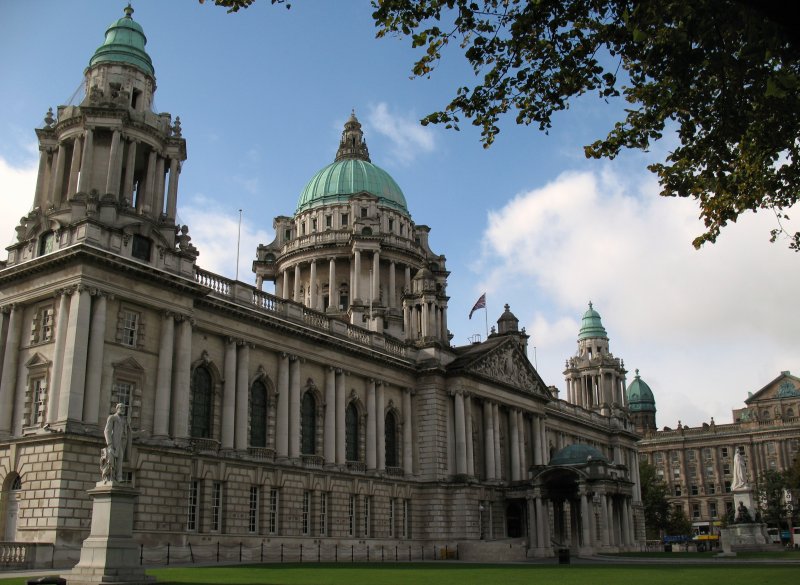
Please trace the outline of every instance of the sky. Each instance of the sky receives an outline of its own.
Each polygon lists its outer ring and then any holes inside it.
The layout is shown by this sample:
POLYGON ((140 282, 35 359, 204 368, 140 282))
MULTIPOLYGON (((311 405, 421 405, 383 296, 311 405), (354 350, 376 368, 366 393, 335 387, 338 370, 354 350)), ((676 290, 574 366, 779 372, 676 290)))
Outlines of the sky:
MULTIPOLYGON (((565 393, 564 362, 576 352, 581 319, 591 300, 609 335, 611 352, 624 361, 629 385, 637 369, 656 397, 658 427, 731 422, 731 411, 785 370, 800 374, 800 255, 768 240, 777 219, 769 213, 749 214, 724 230, 717 243, 695 251, 690 242, 703 231, 694 201, 659 197, 658 183, 645 166, 666 156, 671 147, 669 135, 648 153, 629 152, 612 161, 586 160, 581 147, 603 137, 618 119, 623 105, 585 96, 557 115, 548 135, 505 118, 494 146, 483 149, 478 130, 464 123, 460 132, 419 124, 419 119, 447 104, 459 86, 470 84, 473 75, 456 46, 449 49, 431 78, 412 79, 410 73, 416 54, 408 39, 376 38, 368 0, 295 0, 290 10, 262 0, 237 15, 198 0, 134 0, 134 18, 145 30, 158 81, 154 109, 180 117, 189 155, 181 174, 177 221, 188 226, 203 269, 253 284, 251 265, 257 245, 274 239, 273 217, 294 214, 298 197, 311 176, 334 159, 344 122, 353 110, 361 121, 373 163, 390 173, 402 188, 415 224, 431 226, 430 248, 448 259, 448 323, 455 345, 465 345, 478 334, 483 340, 507 304, 530 336, 529 357, 546 383, 565 393), (473 304, 485 291, 488 307, 467 318, 473 304)), ((31 209, 38 156, 35 132, 49 108, 80 101, 83 72, 109 25, 123 15, 123 0, 0 0, 0 184, 0 238, 11 244, 19 218, 31 209)))

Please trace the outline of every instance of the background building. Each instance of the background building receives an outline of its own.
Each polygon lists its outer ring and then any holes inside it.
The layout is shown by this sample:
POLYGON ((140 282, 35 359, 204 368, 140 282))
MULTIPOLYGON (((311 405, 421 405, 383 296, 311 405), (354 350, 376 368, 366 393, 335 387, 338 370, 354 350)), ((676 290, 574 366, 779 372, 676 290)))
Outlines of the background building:
POLYGON ((665 427, 661 430, 655 430, 655 401, 652 391, 638 375, 628 389, 631 414, 644 438, 639 442, 640 458, 655 466, 657 473, 669 487, 670 503, 681 506, 697 531, 704 533, 711 532, 715 523, 723 520, 733 508, 734 502, 731 486, 733 475, 733 459, 737 448, 742 449, 745 455, 749 484, 755 488, 760 477, 766 470, 783 471, 790 467, 800 450, 800 379, 785 370, 776 378, 754 393, 750 393, 743 408, 733 409, 733 423, 717 424, 713 419, 699 427, 689 428, 679 422, 676 429, 665 427))
POLYGON ((141 492, 135 509, 135 537, 144 544, 219 542, 356 543, 463 543, 471 555, 549 556, 561 546, 583 553, 637 549, 644 538, 634 430, 626 414, 623 363, 611 355, 599 314, 590 307, 579 335, 578 355, 569 362, 567 401, 542 380, 526 356, 528 337, 507 305, 487 340, 462 347, 451 346, 447 323, 447 272, 445 258, 428 248, 429 227, 414 224, 402 189, 371 160, 357 117, 348 119, 334 162, 314 175, 300 197, 294 215, 275 218, 276 241, 259 246, 253 265, 257 287, 202 270, 187 226, 176 224, 179 178, 187 153, 179 118, 152 110, 155 76, 142 31, 129 6, 124 17, 111 24, 85 72, 86 93, 77 105, 58 106, 37 130, 41 159, 32 212, 22 218, 0 274, 0 495, 0 521, 6 541, 52 543, 59 563, 74 560, 89 530, 91 503, 86 491, 98 481, 103 425, 116 404, 125 403, 134 435, 126 479, 141 492), (273 281, 276 295, 262 290, 273 281))

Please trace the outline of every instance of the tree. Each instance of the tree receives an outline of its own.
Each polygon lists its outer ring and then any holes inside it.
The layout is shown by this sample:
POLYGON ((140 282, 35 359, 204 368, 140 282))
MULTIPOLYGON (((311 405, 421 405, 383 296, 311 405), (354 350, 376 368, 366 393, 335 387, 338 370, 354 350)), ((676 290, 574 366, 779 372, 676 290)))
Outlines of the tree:
MULTIPOLYGON (((585 147, 586 157, 614 159, 623 149, 646 149, 664 136, 675 136, 679 144, 664 160, 648 168, 659 176, 662 196, 695 198, 706 230, 692 241, 695 248, 716 240, 722 228, 747 211, 774 211, 778 223, 770 238, 789 237, 789 247, 800 252, 800 231, 790 235, 782 224, 800 192, 800 45, 793 36, 792 19, 779 13, 775 3, 746 0, 460 0, 372 0, 378 37, 393 35, 410 38, 411 46, 423 52, 412 68, 413 76, 429 77, 451 46, 457 45, 475 73, 475 81, 459 88, 450 102, 421 121, 458 129, 462 117, 481 128, 483 145, 489 147, 500 133, 499 118, 510 113, 518 124, 534 124, 546 132, 551 126, 554 113, 569 108, 570 101, 591 91, 606 101, 621 97, 628 104, 623 119, 615 123, 606 136, 585 147)), ((234 12, 252 4, 254 0, 214 0, 234 12)))
POLYGON ((667 531, 670 535, 677 536, 685 536, 690 537, 692 534, 692 523, 686 516, 683 508, 679 503, 671 507, 667 531))
POLYGON ((670 506, 667 499, 668 493, 668 486, 658 477, 655 467, 646 461, 640 461, 639 466, 639 471, 645 520, 646 535, 649 540, 659 539, 667 529, 670 515, 670 506))
POLYGON ((786 525, 787 521, 792 514, 786 505, 787 503, 784 498, 784 493, 786 489, 790 487, 789 479, 790 473, 782 473, 772 470, 768 470, 759 476, 758 480, 757 493, 760 505, 761 520, 770 525, 780 528, 786 525))

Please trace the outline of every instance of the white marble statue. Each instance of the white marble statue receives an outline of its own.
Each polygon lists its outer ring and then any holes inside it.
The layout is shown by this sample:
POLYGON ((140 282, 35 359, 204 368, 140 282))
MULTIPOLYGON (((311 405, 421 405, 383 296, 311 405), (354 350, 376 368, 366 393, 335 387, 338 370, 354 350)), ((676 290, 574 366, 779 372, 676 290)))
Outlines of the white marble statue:
POLYGON ((115 411, 107 419, 104 434, 107 446, 101 452, 101 474, 103 482, 114 481, 121 482, 123 478, 123 462, 129 449, 132 436, 130 425, 125 412, 126 405, 121 403, 116 406, 115 411))
POLYGON ((749 486, 748 485, 744 457, 741 449, 737 448, 735 453, 733 467, 733 478, 731 486, 731 491, 745 489, 749 486))

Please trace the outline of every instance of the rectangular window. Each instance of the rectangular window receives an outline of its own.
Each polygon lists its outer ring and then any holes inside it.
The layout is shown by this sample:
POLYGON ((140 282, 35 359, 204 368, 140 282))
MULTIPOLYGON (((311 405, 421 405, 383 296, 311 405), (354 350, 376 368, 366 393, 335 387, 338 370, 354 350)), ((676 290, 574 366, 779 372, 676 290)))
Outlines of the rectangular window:
POLYGON ((725 493, 730 493, 731 491, 731 481, 727 480, 724 483, 725 489, 725 493))
POLYGON ((211 530, 216 532, 220 531, 221 527, 222 486, 221 482, 214 482, 212 489, 212 521, 211 530))
POLYGON ((346 227, 347 227, 349 218, 347 213, 343 213, 342 215, 341 213, 341 224, 343 228, 346 227))
POLYGON ((327 531, 327 520, 328 498, 328 494, 324 492, 320 495, 319 528, 319 536, 323 537, 328 536, 327 531))
POLYGON ((723 466, 723 475, 727 476, 731 475, 730 466, 730 464, 728 463, 724 463, 723 466))
POLYGON ((45 343, 51 341, 53 337, 54 315, 54 310, 52 306, 44 306, 37 309, 32 322, 31 327, 30 344, 45 343))
POLYGON ((722 447, 720 450, 721 457, 726 458, 729 456, 729 449, 726 447, 722 447))
POLYGON ((309 491, 303 491, 302 508, 302 534, 306 536, 309 535, 310 529, 310 503, 311 495, 309 491))
POLYGON ((404 499, 402 509, 402 538, 410 538, 411 534, 410 515, 409 500, 404 499))
POLYGON ((699 493, 699 489, 697 485, 693 484, 690 487, 690 494, 694 496, 698 495, 699 493))
POLYGON ((132 383, 121 381, 116 381, 112 387, 112 406, 122 403, 126 406, 126 413, 130 415, 131 398, 133 394, 134 386, 132 383))
POLYGON ((717 518, 717 506, 716 502, 712 501, 711 500, 708 504, 710 518, 717 518))
POLYGON ((678 462, 680 459, 678 451, 672 451, 671 454, 671 458, 673 462, 678 462))
POLYGON ((663 457, 661 452, 658 452, 654 454, 654 460, 656 464, 661 464, 663 460, 663 457))
POLYGON ((279 526, 278 522, 279 510, 279 494, 278 489, 272 488, 270 491, 269 518, 269 533, 273 535, 278 534, 279 526))
POLYGON ((691 465, 689 468, 689 473, 690 477, 694 478, 697 477, 697 469, 696 465, 691 465))
POLYGON ((287 240, 291 240, 291 231, 290 229, 286 229, 284 233, 284 239, 287 240))
POLYGON ((675 479, 679 479, 681 475, 680 470, 680 468, 676 467, 674 468, 673 469, 673 478, 675 479))
POLYGON ((769 455, 774 455, 776 451, 775 444, 774 442, 769 442, 766 444, 768 456, 769 455))
POLYGON ((311 223, 311 229, 312 233, 317 231, 317 220, 316 218, 312 218, 311 223))
POLYGON ((674 495, 677 497, 682 495, 682 493, 681 486, 677 484, 674 487, 674 495))
POLYGON ((716 484, 712 483, 711 483, 707 485, 708 494, 712 495, 716 494, 716 484))
POLYGON ((714 477, 714 467, 711 463, 706 466, 706 477, 710 478, 714 477))
POLYGON ((132 311, 124 310, 122 312, 120 332, 120 343, 129 347, 136 347, 139 325, 140 314, 132 311))
POLYGON ((700 505, 698 504, 692 504, 692 518, 696 520, 700 518, 700 505))
POLYGON ((361 215, 362 218, 366 218, 368 214, 368 210, 366 207, 362 207, 360 211, 361 215))
POLYGON ((349 496, 348 511, 348 536, 355 536, 355 496, 349 496))
POLYGON ((394 539, 395 533, 395 503, 394 499, 389 499, 389 514, 388 523, 389 537, 394 539))
POLYGON ((199 491, 199 481, 191 481, 190 486, 188 507, 187 530, 191 532, 196 532, 198 523, 198 513, 199 491))
POLYGON ((248 532, 252 534, 258 534, 259 500, 259 486, 250 486, 249 503, 248 532))
POLYGON ((31 400, 30 425, 33 426, 40 425, 46 419, 46 397, 47 391, 45 378, 38 378, 31 380, 30 384, 31 400))
POLYGON ((656 470, 657 477, 658 476, 663 482, 664 474, 664 470, 660 468, 656 470))
POLYGON ((394 230, 394 220, 390 218, 388 221, 388 228, 389 232, 393 232, 394 230))
POLYGON ((325 218, 325 225, 327 229, 333 228, 332 227, 332 216, 330 215, 326 215, 325 218))
POLYGON ((691 449, 689 450, 687 450, 687 454, 689 462, 690 461, 694 461, 696 457, 696 455, 695 450, 691 449))
POLYGON ((706 461, 712 459, 712 449, 708 447, 704 448, 703 447, 702 453, 703 451, 703 457, 706 461))
POLYGON ((371 496, 364 496, 363 517, 363 536, 367 538, 371 536, 370 529, 371 496))

